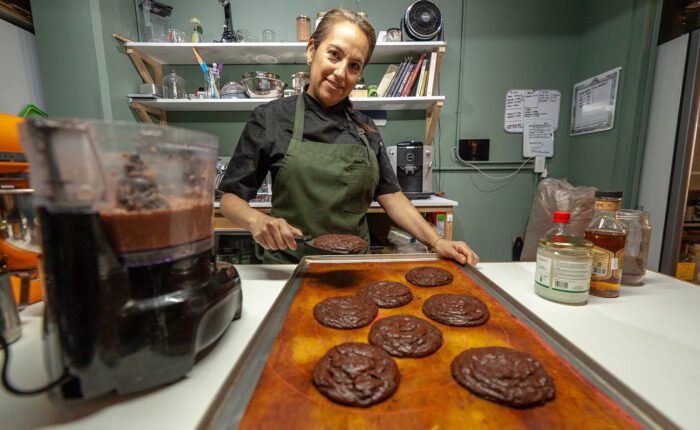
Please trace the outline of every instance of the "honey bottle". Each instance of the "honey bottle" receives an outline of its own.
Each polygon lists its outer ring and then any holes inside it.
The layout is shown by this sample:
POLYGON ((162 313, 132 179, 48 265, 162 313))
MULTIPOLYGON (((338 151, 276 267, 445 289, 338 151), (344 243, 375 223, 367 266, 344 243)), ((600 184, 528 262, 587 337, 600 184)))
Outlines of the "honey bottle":
POLYGON ((585 232, 585 238, 593 243, 592 255, 593 259, 591 275, 590 294, 596 296, 612 298, 619 297, 625 244, 625 230, 618 217, 623 192, 610 192, 596 191, 595 196, 595 213, 585 232))

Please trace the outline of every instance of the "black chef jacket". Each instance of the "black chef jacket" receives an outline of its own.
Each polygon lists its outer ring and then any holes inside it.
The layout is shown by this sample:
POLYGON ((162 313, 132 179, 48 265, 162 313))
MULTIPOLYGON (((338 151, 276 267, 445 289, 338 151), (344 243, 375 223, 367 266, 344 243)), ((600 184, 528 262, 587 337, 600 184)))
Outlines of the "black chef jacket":
MULTIPOLYGON (((265 179, 267 172, 271 170, 273 183, 282 164, 293 133, 296 101, 298 96, 291 96, 275 100, 255 108, 241 135, 219 189, 225 192, 233 193, 247 201, 252 200, 265 179)), ((324 109, 316 99, 304 93, 306 107, 305 111, 303 140, 345 144, 363 144, 358 134, 358 121, 377 129, 371 118, 361 113, 353 110, 349 98, 328 109, 324 109), (350 118, 356 124, 350 124, 345 114, 346 110, 350 112, 350 118)), ((380 136, 378 132, 366 132, 370 146, 377 157, 380 177, 375 196, 397 192, 401 189, 380 136)))

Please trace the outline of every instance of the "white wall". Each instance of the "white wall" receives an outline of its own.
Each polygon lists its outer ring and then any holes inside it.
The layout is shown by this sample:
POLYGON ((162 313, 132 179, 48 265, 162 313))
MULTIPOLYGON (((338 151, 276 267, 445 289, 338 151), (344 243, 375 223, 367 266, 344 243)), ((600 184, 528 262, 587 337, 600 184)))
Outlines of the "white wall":
POLYGON ((654 80, 648 122, 644 155, 640 178, 638 205, 649 213, 652 227, 652 234, 647 268, 658 271, 662 246, 676 136, 688 42, 687 34, 659 46, 657 51, 654 80))
POLYGON ((0 20, 0 112, 17 115, 24 106, 31 103, 46 111, 41 82, 35 36, 31 33, 3 20, 0 20))

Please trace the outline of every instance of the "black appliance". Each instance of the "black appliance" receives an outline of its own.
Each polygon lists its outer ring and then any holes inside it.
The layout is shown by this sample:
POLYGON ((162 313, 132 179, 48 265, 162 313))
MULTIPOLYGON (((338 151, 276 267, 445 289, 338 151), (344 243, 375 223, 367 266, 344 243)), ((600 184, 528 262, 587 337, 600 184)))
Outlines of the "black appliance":
POLYGON ((444 31, 442 14, 436 4, 428 0, 418 0, 409 6, 404 16, 401 20, 402 37, 404 41, 412 40, 417 41, 430 41, 435 40, 440 41, 444 40, 444 31))
POLYGON ((224 43, 233 42, 237 42, 236 37, 233 28, 232 20, 231 7, 230 0, 219 0, 219 2, 224 9, 225 19, 224 29, 222 35, 222 39, 219 41, 224 43))
POLYGON ((424 146, 422 142, 416 141, 399 142, 396 146, 386 148, 387 152, 398 179, 400 185, 404 193, 408 197, 413 199, 420 198, 428 198, 433 194, 432 185, 432 152, 430 146, 424 146))
POLYGON ((214 264, 212 228, 214 177, 218 143, 215 136, 189 130, 141 124, 77 120, 42 119, 29 119, 21 127, 22 143, 31 166, 31 182, 35 190, 34 204, 40 221, 45 290, 44 344, 48 369, 52 380, 59 381, 64 397, 91 398, 113 391, 121 394, 139 391, 179 380, 193 367, 197 354, 213 344, 240 314, 242 301, 240 279, 232 265, 214 264))

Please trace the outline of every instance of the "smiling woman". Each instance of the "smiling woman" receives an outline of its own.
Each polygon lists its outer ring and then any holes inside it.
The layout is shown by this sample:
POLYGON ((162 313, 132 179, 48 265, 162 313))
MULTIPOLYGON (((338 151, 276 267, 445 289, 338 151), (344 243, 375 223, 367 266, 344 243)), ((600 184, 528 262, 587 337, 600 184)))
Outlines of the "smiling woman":
POLYGON ((311 81, 307 93, 316 99, 325 107, 333 106, 348 96, 361 76, 364 67, 369 61, 376 42, 376 36, 374 30, 365 20, 354 13, 343 9, 335 9, 326 15, 308 42, 307 51, 307 63, 311 65, 311 81))
POLYGON ((297 244, 294 238, 304 235, 315 237, 330 233, 358 236, 369 244, 369 235, 366 214, 371 202, 377 200, 394 223, 434 249, 441 256, 454 258, 463 263, 477 264, 478 258, 465 243, 441 240, 434 228, 425 221, 402 192, 380 136, 370 118, 354 110, 348 97, 370 59, 376 42, 375 31, 368 22, 353 11, 338 8, 327 13, 307 42, 307 61, 310 66, 310 82, 302 94, 275 100, 254 110, 240 138, 219 189, 225 193, 221 200, 222 213, 236 225, 245 226, 252 234, 266 263, 298 263, 303 256, 324 252, 305 244, 297 244), (254 210, 248 203, 255 195, 269 170, 273 176, 271 215, 254 210))

